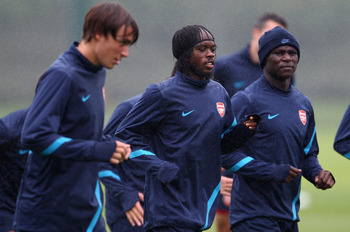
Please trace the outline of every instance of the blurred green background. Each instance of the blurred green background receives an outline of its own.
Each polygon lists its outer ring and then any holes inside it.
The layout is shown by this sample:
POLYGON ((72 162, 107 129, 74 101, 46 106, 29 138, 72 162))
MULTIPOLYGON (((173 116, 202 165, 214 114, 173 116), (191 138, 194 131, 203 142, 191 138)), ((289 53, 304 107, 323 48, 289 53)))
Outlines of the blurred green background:
MULTIPOLYGON (((316 189, 304 179, 302 187, 302 208, 300 212, 301 221, 299 225, 300 231, 349 231, 350 225, 350 185, 347 180, 349 161, 335 152, 332 147, 335 134, 341 119, 349 103, 350 71, 350 1, 346 0, 329 1, 325 0, 267 0, 263 1, 253 0, 220 0, 214 1, 202 0, 118 0, 134 17, 140 26, 140 36, 137 44, 131 47, 130 57, 122 61, 120 65, 112 70, 107 71, 106 92, 106 120, 108 120, 115 107, 122 101, 144 91, 149 84, 162 81, 170 75, 174 62, 171 51, 171 39, 175 31, 185 25, 192 24, 200 24, 206 27, 215 35, 218 46, 217 55, 219 57, 239 50, 248 44, 254 20, 264 12, 275 12, 285 17, 289 23, 289 30, 297 39, 301 47, 301 57, 296 74, 296 87, 308 96, 313 104, 316 117, 317 134, 320 147, 319 160, 323 167, 332 171, 336 179, 336 184, 333 189, 325 191, 316 189)), ((0 117, 13 111, 30 105, 38 78, 55 59, 70 46, 73 41, 80 41, 81 30, 85 14, 90 7, 102 1, 91 0, 0 0, 0 117)))

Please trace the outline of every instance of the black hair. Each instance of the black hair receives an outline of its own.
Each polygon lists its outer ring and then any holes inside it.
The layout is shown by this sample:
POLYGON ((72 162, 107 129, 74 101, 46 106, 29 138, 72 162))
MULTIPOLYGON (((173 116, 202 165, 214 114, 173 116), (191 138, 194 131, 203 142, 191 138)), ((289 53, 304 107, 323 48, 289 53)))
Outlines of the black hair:
POLYGON ((288 28, 288 24, 286 20, 286 19, 275 13, 271 13, 267 12, 262 15, 255 21, 254 26, 255 27, 260 29, 260 30, 265 27, 267 21, 273 21, 281 25, 285 28, 287 29, 288 28))
POLYGON ((195 45, 203 40, 203 38, 210 38, 214 41, 216 40, 210 31, 204 27, 200 25, 188 25, 175 32, 172 41, 172 51, 174 56, 177 60, 174 68, 172 74, 179 71, 185 74, 190 74, 190 58, 193 52, 193 47, 195 45))

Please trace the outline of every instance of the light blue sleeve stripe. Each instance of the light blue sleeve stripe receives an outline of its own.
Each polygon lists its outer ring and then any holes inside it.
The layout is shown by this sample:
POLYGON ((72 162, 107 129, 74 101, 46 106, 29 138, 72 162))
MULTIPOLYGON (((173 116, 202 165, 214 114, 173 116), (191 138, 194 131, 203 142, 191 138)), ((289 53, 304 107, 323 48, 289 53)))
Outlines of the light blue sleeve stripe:
POLYGON ((298 193, 293 200, 292 207, 293 217, 293 221, 296 221, 297 219, 297 217, 296 204, 300 196, 301 183, 300 182, 298 193))
POLYGON ((51 154, 60 147, 60 146, 66 142, 73 140, 70 138, 65 137, 61 137, 59 138, 55 141, 47 148, 42 152, 41 151, 41 155, 49 155, 51 154))
POLYGON ((307 147, 304 148, 304 151, 305 155, 309 155, 308 154, 310 150, 316 133, 316 128, 315 126, 313 134, 309 143, 307 146, 307 147))
POLYGON ((154 155, 155 157, 155 154, 146 150, 139 150, 131 152, 130 157, 128 158, 132 159, 142 155, 154 155))
POLYGON ((234 120, 231 126, 225 131, 221 134, 221 138, 222 140, 224 136, 227 132, 228 133, 229 130, 237 125, 237 122, 235 117, 234 116, 234 120))
POLYGON ((216 198, 220 191, 221 185, 221 180, 214 190, 207 204, 207 205, 206 222, 204 226, 200 229, 203 230, 207 229, 208 225, 208 221, 209 213, 216 198))
POLYGON ((251 161, 254 160, 252 157, 247 157, 243 159, 236 164, 231 168, 230 167, 229 171, 234 172, 236 172, 242 167, 251 161))
POLYGON ((350 159, 350 152, 344 155, 344 156, 349 159, 350 159))
POLYGON ((23 155, 28 153, 31 151, 29 150, 20 149, 19 151, 19 155, 23 155))
POLYGON ((97 181, 97 183, 95 191, 95 195, 97 199, 99 205, 97 210, 88 228, 87 227, 87 232, 93 232, 94 228, 95 227, 98 220, 101 214, 103 206, 102 208, 102 206, 101 197, 99 181, 97 181))
POLYGON ((99 174, 99 178, 111 177, 117 179, 117 180, 121 181, 121 180, 120 176, 109 170, 104 170, 106 171, 100 171, 99 174))

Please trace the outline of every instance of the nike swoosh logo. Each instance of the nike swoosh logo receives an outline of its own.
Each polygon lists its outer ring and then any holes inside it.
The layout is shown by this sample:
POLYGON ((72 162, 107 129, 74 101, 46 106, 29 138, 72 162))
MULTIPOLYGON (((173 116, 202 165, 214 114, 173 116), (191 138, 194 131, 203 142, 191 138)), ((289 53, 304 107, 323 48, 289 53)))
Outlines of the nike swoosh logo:
POLYGON ((271 115, 269 113, 268 118, 268 119, 272 119, 278 116, 279 116, 279 114, 271 115))
POLYGON ((242 88, 247 85, 246 81, 237 81, 239 82, 235 82, 234 85, 235 88, 238 89, 242 88))
POLYGON ((183 118, 184 117, 192 113, 194 110, 188 112, 187 113, 183 112, 182 113, 183 118))
POLYGON ((84 96, 82 97, 82 101, 85 102, 89 99, 91 95, 90 94, 86 96, 84 96))

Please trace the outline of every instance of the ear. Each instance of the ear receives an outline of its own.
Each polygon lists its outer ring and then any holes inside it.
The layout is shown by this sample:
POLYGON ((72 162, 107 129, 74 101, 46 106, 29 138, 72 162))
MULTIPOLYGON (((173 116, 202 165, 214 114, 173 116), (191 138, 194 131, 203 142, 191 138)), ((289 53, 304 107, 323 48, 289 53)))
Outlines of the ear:
POLYGON ((96 40, 97 41, 101 40, 101 39, 103 35, 99 34, 101 33, 96 33, 95 32, 94 37, 96 40))
POLYGON ((252 32, 252 37, 254 40, 258 40, 260 37, 260 33, 261 33, 259 28, 255 27, 253 27, 252 32))

